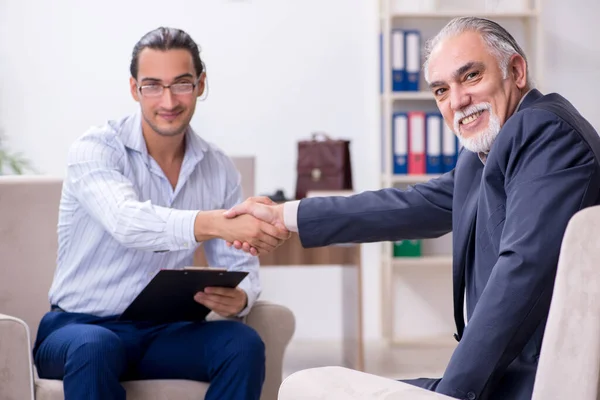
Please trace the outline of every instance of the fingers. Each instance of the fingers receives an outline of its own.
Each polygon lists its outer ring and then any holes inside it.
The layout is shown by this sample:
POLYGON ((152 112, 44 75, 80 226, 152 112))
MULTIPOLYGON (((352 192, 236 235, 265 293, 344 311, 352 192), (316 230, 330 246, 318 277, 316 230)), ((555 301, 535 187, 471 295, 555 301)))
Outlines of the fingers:
MULTIPOLYGON (((233 221, 235 229, 231 234, 226 241, 227 246, 242 250, 256 256, 260 253, 262 254, 272 252, 291 236, 291 233, 278 222, 275 226, 268 222, 265 222, 252 216, 244 215, 233 221), (239 239, 235 240, 236 235, 239 239)), ((270 207, 262 204, 260 207, 267 209, 270 207)))
POLYGON ((225 317, 234 315, 240 312, 244 308, 247 303, 247 297, 245 292, 238 288, 212 287, 206 287, 203 292, 198 292, 194 297, 195 301, 207 307, 213 311, 225 317))
POLYGON ((263 223, 261 227, 262 232, 273 238, 277 239, 278 241, 282 241, 287 240, 290 236, 290 232, 284 228, 282 229, 280 224, 276 226, 269 224, 263 223))
POLYGON ((240 215, 246 214, 250 214, 251 212, 251 204, 244 202, 233 207, 226 211, 225 211, 223 215, 227 218, 233 218, 240 215))
POLYGON ((249 253, 255 256, 257 256, 259 253, 257 249, 253 247, 247 242, 242 243, 239 241, 235 241, 235 243, 234 247, 239 250, 243 250, 244 252, 249 253))
POLYGON ((200 292, 194 296, 194 300, 200 304, 205 306, 211 310, 222 316, 229 316, 234 315, 237 311, 235 305, 223 302, 224 297, 217 295, 212 295, 200 292))
POLYGON ((247 200, 251 200, 257 203, 259 203, 269 205, 276 205, 277 203, 273 201, 268 197, 264 196, 259 196, 257 197, 252 197, 249 199, 247 200))
POLYGON ((235 298, 235 297, 239 296, 239 290, 235 288, 219 287, 207 287, 203 290, 205 294, 216 295, 229 298, 235 298))
POLYGON ((249 243, 245 242, 242 245, 240 242, 240 247, 238 247, 238 249, 242 249, 243 251, 251 254, 255 256, 259 255, 258 249, 255 248, 250 245, 249 243))
POLYGON ((240 215, 245 214, 249 214, 253 215, 258 218, 265 220, 269 222, 272 218, 272 212, 265 207, 257 208, 255 204, 259 204, 271 206, 278 205, 266 196, 260 196, 258 197, 252 197, 241 203, 224 212, 224 216, 227 218, 233 218, 240 215))

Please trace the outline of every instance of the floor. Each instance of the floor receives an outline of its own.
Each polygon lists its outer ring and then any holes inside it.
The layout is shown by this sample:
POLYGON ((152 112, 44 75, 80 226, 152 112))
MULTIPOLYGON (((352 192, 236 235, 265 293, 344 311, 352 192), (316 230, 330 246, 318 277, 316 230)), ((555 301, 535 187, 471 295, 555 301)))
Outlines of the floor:
MULTIPOLYGON (((456 342, 447 342, 394 345, 390 346, 380 342, 365 342, 365 366, 366 372, 394 379, 405 379, 423 377, 437 378, 441 376, 454 350, 456 342)), ((285 377, 299 370, 323 366, 343 365, 341 353, 341 342, 314 342, 293 340, 288 347, 284 360, 283 372, 285 377)))

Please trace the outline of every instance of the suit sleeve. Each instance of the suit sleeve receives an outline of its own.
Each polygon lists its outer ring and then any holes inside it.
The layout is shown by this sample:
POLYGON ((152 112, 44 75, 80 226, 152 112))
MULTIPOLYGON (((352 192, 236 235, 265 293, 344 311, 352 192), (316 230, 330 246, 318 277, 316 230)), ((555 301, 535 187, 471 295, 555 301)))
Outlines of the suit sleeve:
POLYGON ((505 177, 504 186, 506 197, 505 219, 498 250, 499 255, 487 284, 479 299, 459 344, 436 391, 458 398, 488 399, 511 362, 518 356, 535 331, 545 320, 548 315, 562 238, 569 220, 577 211, 594 202, 599 189, 598 176, 595 158, 587 143, 568 125, 547 111, 533 110, 508 121, 505 128, 518 131, 511 141, 496 147, 505 177))
POLYGON ((302 199, 298 209, 298 230, 303 247, 316 247, 339 243, 359 243, 440 237, 452 230, 452 200, 454 184, 454 170, 426 183, 412 186, 405 190, 390 188, 374 191, 369 191, 348 197, 327 197, 302 199))

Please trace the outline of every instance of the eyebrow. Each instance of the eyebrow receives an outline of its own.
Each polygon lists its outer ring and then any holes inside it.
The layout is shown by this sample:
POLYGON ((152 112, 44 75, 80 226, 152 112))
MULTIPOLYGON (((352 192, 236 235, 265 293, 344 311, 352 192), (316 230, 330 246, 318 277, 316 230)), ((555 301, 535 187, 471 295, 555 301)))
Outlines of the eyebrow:
MULTIPOLYGON (((180 75, 179 75, 174 78, 173 81, 176 81, 183 78, 193 78, 194 76, 190 73, 185 73, 180 75)), ((148 82, 146 81, 153 82, 161 82, 162 80, 157 78, 147 77, 144 78, 140 81, 143 82, 148 82)))
MULTIPOLYGON (((474 68, 482 69, 486 68, 482 62, 476 62, 472 61, 467 63, 460 67, 454 72, 452 76, 452 80, 455 80, 468 71, 474 68)), ((445 81, 435 81, 429 84, 430 89, 431 89, 445 85, 445 81)))

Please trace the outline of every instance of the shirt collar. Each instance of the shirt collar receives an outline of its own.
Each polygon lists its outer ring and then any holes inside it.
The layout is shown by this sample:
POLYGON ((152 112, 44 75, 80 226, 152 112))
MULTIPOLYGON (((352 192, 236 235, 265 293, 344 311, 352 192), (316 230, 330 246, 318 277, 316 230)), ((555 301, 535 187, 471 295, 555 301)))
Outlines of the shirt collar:
MULTIPOLYGON (((479 151, 478 156, 481 162, 485 165, 487 158, 488 153, 486 152, 480 152, 479 151)), ((532 89, 531 89, 523 95, 518 104, 516 108, 517 112, 518 111, 525 98, 527 97, 527 95, 531 93, 532 89)))
POLYGON ((531 93, 533 89, 529 89, 528 92, 525 93, 520 100, 516 108, 517 112, 518 111, 521 105, 527 96, 531 93))

